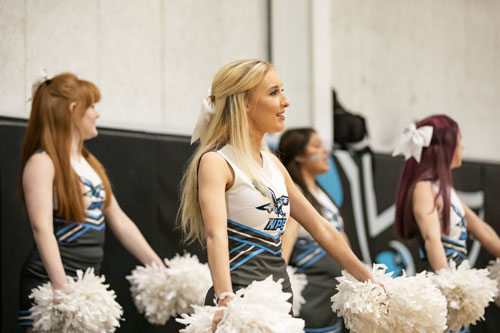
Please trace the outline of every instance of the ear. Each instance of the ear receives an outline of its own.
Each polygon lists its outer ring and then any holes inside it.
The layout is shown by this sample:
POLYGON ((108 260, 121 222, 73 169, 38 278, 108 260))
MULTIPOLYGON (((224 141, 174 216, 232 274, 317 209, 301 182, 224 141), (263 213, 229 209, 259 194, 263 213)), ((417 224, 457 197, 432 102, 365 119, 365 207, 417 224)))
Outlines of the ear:
POLYGON ((69 107, 70 111, 70 112, 74 112, 76 108, 76 102, 72 102, 69 107))

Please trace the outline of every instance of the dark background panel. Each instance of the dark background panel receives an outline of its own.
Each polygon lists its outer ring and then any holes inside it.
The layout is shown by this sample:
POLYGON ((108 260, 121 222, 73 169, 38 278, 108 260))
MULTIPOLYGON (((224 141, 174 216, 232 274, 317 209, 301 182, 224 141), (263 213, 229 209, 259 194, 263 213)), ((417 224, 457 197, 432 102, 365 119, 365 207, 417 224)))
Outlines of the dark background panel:
MULTIPOLYGON (((152 135, 143 134, 131 135, 126 133, 101 130, 98 138, 89 141, 86 145, 101 162, 105 166, 112 185, 114 194, 123 210, 139 227, 144 236, 161 257, 163 248, 155 243, 156 234, 156 201, 161 199, 155 195, 154 186, 156 179, 155 174, 156 166, 155 160, 154 139, 152 135)), ((149 332, 160 331, 159 328, 153 329, 142 316, 138 314, 129 291, 129 283, 125 278, 140 262, 128 252, 112 234, 109 226, 106 231, 106 240, 102 271, 111 287, 117 294, 117 301, 124 308, 123 319, 120 331, 135 332, 142 330, 149 332)))
POLYGON ((478 191, 483 189, 483 180, 484 172, 483 172, 485 165, 480 163, 470 162, 464 161, 461 167, 453 170, 452 172, 453 180, 454 185, 457 190, 468 192, 473 192, 478 191))
POLYGON ((389 155, 379 154, 373 154, 372 167, 373 171, 375 192, 377 200, 378 211, 381 212, 394 204, 397 193, 397 189, 401 176, 404 164, 404 159, 400 157, 396 158, 389 155))
POLYGON ((9 122, 9 125, 0 124, 0 179, 1 189, 0 196, 1 226, 1 314, 2 332, 15 332, 17 321, 19 275, 23 263, 33 245, 33 239, 28 219, 18 195, 18 189, 20 169, 20 156, 22 141, 25 129, 23 122, 9 122))

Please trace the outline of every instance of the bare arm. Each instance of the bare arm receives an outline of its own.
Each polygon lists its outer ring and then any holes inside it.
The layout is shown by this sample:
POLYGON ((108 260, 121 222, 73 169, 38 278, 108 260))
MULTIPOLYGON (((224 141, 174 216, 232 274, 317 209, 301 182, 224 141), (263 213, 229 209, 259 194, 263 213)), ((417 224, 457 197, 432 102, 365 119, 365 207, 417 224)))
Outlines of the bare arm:
POLYGON ((497 257, 500 257, 500 239, 498 235, 492 227, 485 222, 480 219, 469 207, 463 204, 465 211, 465 216, 467 223, 467 229, 481 244, 489 253, 497 257))
POLYGON ((341 236, 342 234, 344 240, 349 247, 351 247, 351 245, 347 235, 343 230, 341 233, 341 236))
POLYGON ((294 245, 296 241, 298 236, 299 225, 291 216, 286 223, 286 227, 285 232, 281 238, 282 242, 282 256, 287 264, 289 264, 290 258, 293 251, 294 245))
MULTIPOLYGON (((215 152, 208 152, 202 156, 199 167, 198 176, 198 192, 200 207, 204 225, 208 259, 208 262, 214 286, 215 295, 218 296, 225 292, 233 292, 230 274, 227 227, 227 218, 225 198, 225 191, 227 186, 233 182, 233 176, 230 168, 224 158, 215 152)), ((227 297, 220 301, 218 305, 224 305, 233 298, 227 297)))
POLYGON ((435 207, 435 195, 430 182, 426 181, 423 181, 416 184, 412 197, 413 213, 425 244, 425 248, 429 262, 433 270, 437 271, 448 268, 447 261, 443 245, 441 239, 441 227, 437 207, 435 207))
POLYGON ((286 169, 277 158, 273 156, 275 163, 280 169, 285 178, 285 181, 290 200, 291 210, 291 216, 304 227, 325 251, 334 259, 339 263, 352 275, 360 281, 373 280, 372 275, 365 266, 356 256, 345 241, 343 236, 326 220, 319 214, 303 195, 293 182, 286 169))
POLYGON ((160 267, 164 265, 163 262, 146 240, 134 222, 123 212, 116 199, 113 194, 111 198, 111 203, 104 212, 105 217, 108 224, 116 238, 122 243, 124 247, 144 265, 150 265, 155 261, 160 267))
POLYGON ((28 161, 23 172, 22 181, 26 206, 35 242, 45 269, 49 277, 54 289, 62 289, 66 283, 66 276, 61 259, 58 245, 53 230, 53 184, 55 172, 52 160, 45 152, 33 154, 28 161))

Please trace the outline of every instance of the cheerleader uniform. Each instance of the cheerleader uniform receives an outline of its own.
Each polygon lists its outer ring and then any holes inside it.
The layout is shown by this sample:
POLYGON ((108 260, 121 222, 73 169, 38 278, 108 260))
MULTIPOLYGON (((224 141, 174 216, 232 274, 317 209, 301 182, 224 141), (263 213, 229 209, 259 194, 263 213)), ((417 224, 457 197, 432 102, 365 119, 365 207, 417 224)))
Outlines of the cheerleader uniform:
MULTIPOLYGON (((290 265, 297 267, 297 273, 305 273, 308 282, 302 293, 305 302, 301 307, 299 317, 305 320, 305 332, 317 332, 325 333, 342 332, 343 328, 343 319, 338 317, 331 311, 331 298, 335 292, 335 288, 338 283, 335 278, 341 275, 342 267, 327 254, 301 225, 298 232, 298 238, 293 250, 290 260, 290 265)), ((335 227, 340 232, 344 232, 344 224, 343 219, 337 207, 329 196, 321 189, 321 188, 309 190, 321 206, 321 215, 335 227)))
MULTIPOLYGON (((457 265, 461 264, 463 260, 467 259, 467 251, 466 242, 468 235, 467 230, 467 226, 465 218, 465 211, 453 187, 450 191, 450 215, 449 234, 445 234, 442 230, 441 239, 448 262, 452 259, 457 265)), ((420 244, 421 254, 421 259, 427 261, 427 256, 425 250, 425 243, 419 231, 417 235, 420 244)), ((440 223, 442 223, 442 208, 438 211, 439 215, 440 223)), ((433 184, 433 188, 437 194, 439 189, 437 184, 433 184)))
MULTIPOLYGON (((263 163, 262 170, 265 177, 265 184, 273 201, 272 203, 256 189, 251 180, 239 167, 231 145, 228 144, 216 152, 224 157, 234 172, 234 182, 231 188, 225 192, 230 272, 233 291, 246 287, 254 281, 260 281, 272 275, 274 280, 283 279, 282 285, 283 291, 291 293, 291 288, 286 269, 286 263, 282 257, 281 242, 281 236, 284 232, 290 209, 289 200, 284 178, 280 171, 274 164, 269 153, 261 151, 263 163)), ((214 291, 213 286, 206 294, 205 305, 214 305, 214 291)))
MULTIPOLYGON (((449 234, 441 233, 441 238, 448 264, 451 260, 455 262, 458 267, 467 257, 467 250, 466 241, 468 236, 465 215, 465 211, 461 202, 453 187, 450 191, 450 215, 449 234)), ((418 230, 417 237, 419 242, 421 259, 428 263, 428 260, 425 249, 425 243, 422 236, 418 230)), ((470 332, 470 326, 459 331, 449 331, 449 333, 466 333, 470 332)), ((439 191, 439 187, 437 183, 433 183, 433 188, 436 193, 439 191)), ((442 225, 442 206, 439 211, 439 220, 442 225)), ((429 264, 429 270, 432 270, 429 264)))
MULTIPOLYGON (((100 178, 85 159, 81 157, 71 160, 71 165, 81 180, 85 207, 85 220, 81 222, 72 221, 66 223, 64 217, 57 217, 57 198, 54 190, 54 209, 53 228, 58 245, 62 262, 66 275, 71 276, 76 276, 76 270, 84 270, 93 266, 95 274, 99 274, 102 263, 105 232, 105 223, 102 209, 105 201, 105 192, 100 178)), ((32 326, 32 320, 30 319, 32 302, 29 298, 32 289, 49 281, 49 277, 44 267, 38 250, 35 244, 23 265, 20 276, 20 308, 18 320, 18 324, 22 326, 32 326)))

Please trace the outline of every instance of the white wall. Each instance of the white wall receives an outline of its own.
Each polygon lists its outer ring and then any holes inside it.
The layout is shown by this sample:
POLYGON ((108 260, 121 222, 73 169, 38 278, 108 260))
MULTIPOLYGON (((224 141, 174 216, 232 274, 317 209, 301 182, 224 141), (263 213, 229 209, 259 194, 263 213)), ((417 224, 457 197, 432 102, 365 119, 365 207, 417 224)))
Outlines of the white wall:
POLYGON ((103 98, 97 106, 101 116, 98 125, 177 134, 191 134, 203 98, 206 94, 216 70, 229 61, 244 58, 267 58, 267 0, 181 0, 95 0, 91 1, 69 0, 0 0, 0 73, 0 115, 28 118, 30 105, 25 101, 30 97, 32 81, 37 77, 41 68, 46 67, 51 75, 66 71, 74 72, 82 78, 93 81, 100 87, 103 98))
MULTIPOLYGON (((330 50, 331 37, 330 20, 330 0, 272 0, 271 16, 272 26, 271 51, 273 63, 284 85, 285 92, 291 104, 286 113, 286 128, 313 126, 328 146, 333 142, 332 121, 331 81, 330 70, 331 63, 330 50)), ((279 135, 275 135, 270 141, 277 141, 279 135)))
POLYGON ((378 151, 388 152, 393 149, 405 124, 434 113, 446 113, 459 122, 465 146, 464 158, 500 162, 500 151, 497 147, 497 138, 500 126, 500 1, 492 0, 471 1, 467 0, 426 0, 422 1, 400 0, 334 0, 331 4, 332 60, 332 81, 337 90, 339 98, 347 108, 367 116, 372 145, 378 151))
MULTIPOLYGON (((328 91, 332 85, 336 88, 340 99, 346 107, 367 117, 373 147, 376 151, 391 152, 404 125, 433 113, 448 113, 460 123, 464 138, 466 158, 500 162, 500 150, 494 145, 500 124, 500 14, 500 0, 438 0, 271 0, 273 30, 271 48, 274 62, 292 104, 287 115, 286 127, 315 126, 327 142, 331 133, 331 106, 328 91)), ((268 59, 267 0, 85 0, 0 0, 0 115, 28 118, 31 83, 43 66, 52 74, 70 70, 98 84, 104 97, 97 107, 101 113, 99 125, 177 134, 190 134, 197 116, 201 98, 205 95, 215 71, 224 63, 235 59, 252 57, 268 59)))

